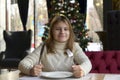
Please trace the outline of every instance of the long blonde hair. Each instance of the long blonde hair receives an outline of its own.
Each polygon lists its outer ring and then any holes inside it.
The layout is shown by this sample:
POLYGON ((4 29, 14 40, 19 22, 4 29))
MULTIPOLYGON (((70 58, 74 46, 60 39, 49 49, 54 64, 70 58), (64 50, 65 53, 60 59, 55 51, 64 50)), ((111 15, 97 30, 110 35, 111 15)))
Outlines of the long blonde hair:
POLYGON ((53 32, 52 31, 54 27, 54 25, 62 21, 62 22, 67 23, 69 27, 70 35, 66 45, 66 48, 64 49, 70 49, 72 52, 73 50, 74 36, 74 34, 72 26, 69 20, 66 16, 62 15, 55 15, 55 18, 54 16, 50 23, 50 28, 48 38, 46 41, 47 52, 50 53, 54 53, 54 42, 53 38, 54 40, 53 36, 53 32))

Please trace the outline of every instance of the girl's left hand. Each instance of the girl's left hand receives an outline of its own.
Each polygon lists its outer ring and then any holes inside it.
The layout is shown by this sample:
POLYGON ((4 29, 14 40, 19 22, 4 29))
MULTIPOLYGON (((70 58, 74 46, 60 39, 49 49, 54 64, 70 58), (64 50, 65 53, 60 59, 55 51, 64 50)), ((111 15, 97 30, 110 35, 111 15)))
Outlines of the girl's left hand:
POLYGON ((80 65, 74 65, 72 66, 73 72, 74 77, 77 77, 78 78, 83 76, 84 75, 84 71, 81 69, 80 65))

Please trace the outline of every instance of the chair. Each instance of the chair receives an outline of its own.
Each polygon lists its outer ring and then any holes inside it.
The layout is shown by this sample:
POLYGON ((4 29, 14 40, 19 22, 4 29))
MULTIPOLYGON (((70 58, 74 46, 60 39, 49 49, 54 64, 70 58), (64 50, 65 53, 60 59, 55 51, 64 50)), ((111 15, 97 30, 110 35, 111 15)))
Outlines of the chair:
POLYGON ((120 61, 119 63, 120 59, 120 50, 108 50, 104 51, 88 51, 84 53, 88 56, 88 57, 92 64, 92 68, 90 72, 91 73, 103 73, 116 74, 120 74, 120 61))
POLYGON ((108 12, 107 15, 107 33, 108 40, 107 43, 108 41, 107 45, 108 43, 109 50, 120 50, 120 42, 119 44, 120 38, 120 10, 112 10, 108 12))
POLYGON ((6 44, 6 48, 5 51, 1 52, 0 55, 0 68, 11 68, 9 69, 13 68, 13 69, 18 67, 19 62, 27 55, 29 50, 30 50, 31 44, 32 32, 31 30, 25 31, 13 31, 15 32, 11 31, 5 31, 4 29, 3 34, 3 36, 6 44))

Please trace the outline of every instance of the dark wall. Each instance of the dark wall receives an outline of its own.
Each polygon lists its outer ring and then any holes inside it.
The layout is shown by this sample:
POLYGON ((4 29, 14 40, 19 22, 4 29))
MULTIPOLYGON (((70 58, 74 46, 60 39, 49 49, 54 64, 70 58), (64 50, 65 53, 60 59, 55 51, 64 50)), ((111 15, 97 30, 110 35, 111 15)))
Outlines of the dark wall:
POLYGON ((85 14, 86 14, 87 4, 87 0, 78 0, 78 1, 80 5, 80 13, 85 14))
POLYGON ((108 33, 107 30, 108 32, 107 27, 108 29, 107 20, 107 14, 111 9, 112 11, 112 0, 103 0, 103 29, 104 31, 103 32, 105 37, 103 38, 105 38, 104 41, 101 42, 105 42, 103 44, 104 48, 103 46, 104 50, 109 50, 109 48, 108 43, 109 45, 108 41, 109 41, 108 37, 108 33))

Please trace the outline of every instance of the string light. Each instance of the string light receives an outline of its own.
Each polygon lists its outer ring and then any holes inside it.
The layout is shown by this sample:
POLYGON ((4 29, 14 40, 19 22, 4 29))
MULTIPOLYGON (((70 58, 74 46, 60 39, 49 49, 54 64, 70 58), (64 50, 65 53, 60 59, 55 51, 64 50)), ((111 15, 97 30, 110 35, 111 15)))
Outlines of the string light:
POLYGON ((71 0, 70 3, 75 3, 75 0, 71 0))

